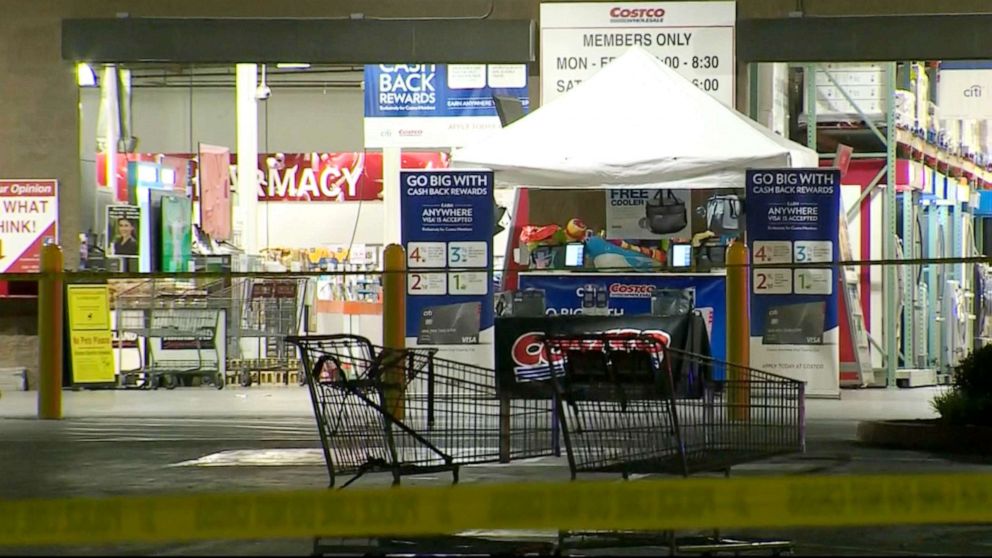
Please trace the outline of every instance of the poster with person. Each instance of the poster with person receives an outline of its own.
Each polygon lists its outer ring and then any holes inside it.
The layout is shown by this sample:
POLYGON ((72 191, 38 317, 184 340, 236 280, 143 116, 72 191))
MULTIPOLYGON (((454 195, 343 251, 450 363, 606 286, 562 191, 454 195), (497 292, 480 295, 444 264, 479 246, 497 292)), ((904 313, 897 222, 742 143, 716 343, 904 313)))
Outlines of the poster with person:
POLYGON ((112 205, 107 207, 107 219, 106 252, 108 256, 123 258, 138 258, 140 254, 140 243, 139 236, 141 211, 139 206, 127 205, 112 205))

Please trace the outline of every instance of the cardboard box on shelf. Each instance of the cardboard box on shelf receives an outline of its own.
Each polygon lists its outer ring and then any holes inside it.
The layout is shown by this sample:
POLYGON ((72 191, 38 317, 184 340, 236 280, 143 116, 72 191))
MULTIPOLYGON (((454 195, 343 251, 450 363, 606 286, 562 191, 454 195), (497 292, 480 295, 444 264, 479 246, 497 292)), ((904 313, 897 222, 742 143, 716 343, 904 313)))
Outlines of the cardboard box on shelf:
POLYGON ((816 106, 817 120, 824 121, 857 119, 859 111, 872 118, 884 119, 888 103, 885 92, 885 66, 881 64, 847 64, 829 63, 820 65, 816 77, 816 106), (856 107, 848 101, 844 93, 854 101, 856 107))
POLYGON ((983 153, 992 153, 992 126, 988 120, 979 120, 979 144, 983 153))
POLYGON ((917 100, 918 105, 924 108, 928 107, 931 101, 930 94, 930 88, 929 77, 926 72, 926 68, 924 64, 920 62, 912 62, 910 70, 911 89, 917 100))
POLYGON ((955 152, 958 150, 961 143, 962 135, 962 124, 960 119, 940 119, 940 127, 944 133, 947 141, 947 146, 951 152, 955 152))
POLYGON ((895 122, 897 127, 905 129, 913 129, 916 125, 916 99, 910 91, 902 90, 897 90, 895 101, 895 122))
POLYGON ((963 145, 965 153, 977 154, 980 150, 981 140, 979 124, 977 120, 971 119, 963 120, 963 145))

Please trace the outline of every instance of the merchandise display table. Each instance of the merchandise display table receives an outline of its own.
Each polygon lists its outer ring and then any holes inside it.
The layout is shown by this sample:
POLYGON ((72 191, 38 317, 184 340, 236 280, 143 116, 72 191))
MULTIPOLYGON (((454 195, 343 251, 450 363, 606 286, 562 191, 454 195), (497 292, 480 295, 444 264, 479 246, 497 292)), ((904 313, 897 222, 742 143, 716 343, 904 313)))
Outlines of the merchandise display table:
POLYGON ((719 360, 725 360, 726 352, 725 330, 726 318, 726 274, 721 270, 708 273, 642 273, 544 272, 540 271, 522 272, 519 277, 519 290, 538 289, 544 291, 548 316, 574 316, 582 313, 582 291, 586 285, 593 285, 608 292, 608 313, 617 318, 618 327, 622 327, 626 319, 647 316, 651 313, 651 298, 653 289, 689 289, 694 293, 695 307, 705 319, 712 349, 712 356, 719 360))

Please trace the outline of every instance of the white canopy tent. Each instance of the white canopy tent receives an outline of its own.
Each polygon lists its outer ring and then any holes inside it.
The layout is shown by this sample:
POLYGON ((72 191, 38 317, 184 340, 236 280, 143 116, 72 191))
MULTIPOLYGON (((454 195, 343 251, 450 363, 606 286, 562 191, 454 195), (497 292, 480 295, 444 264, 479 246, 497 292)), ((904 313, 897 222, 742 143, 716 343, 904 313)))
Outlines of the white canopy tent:
POLYGON ((648 185, 677 188, 713 188, 744 187, 744 172, 750 168, 815 167, 819 163, 815 151, 781 137, 711 97, 642 48, 636 46, 565 95, 481 141, 453 152, 452 161, 454 167, 494 169, 498 186, 524 186, 536 188, 639 188, 648 185))

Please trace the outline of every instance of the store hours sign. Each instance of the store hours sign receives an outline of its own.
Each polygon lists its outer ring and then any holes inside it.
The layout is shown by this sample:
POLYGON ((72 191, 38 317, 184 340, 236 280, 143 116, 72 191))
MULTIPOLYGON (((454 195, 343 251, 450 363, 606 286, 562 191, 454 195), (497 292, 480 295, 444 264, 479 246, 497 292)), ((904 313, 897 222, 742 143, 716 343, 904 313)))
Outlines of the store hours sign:
POLYGON ((494 179, 492 170, 403 170, 400 175, 401 188, 402 242, 407 254, 407 302, 406 336, 418 345, 473 345, 484 341, 480 335, 493 327, 494 313, 491 269, 494 222, 494 179))
POLYGON ((569 91, 631 47, 640 46, 657 56, 661 61, 728 106, 734 107, 735 46, 734 37, 736 14, 735 1, 689 1, 685 2, 547 3, 541 4, 541 80, 542 106, 569 91))

